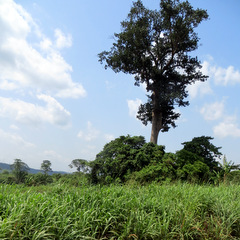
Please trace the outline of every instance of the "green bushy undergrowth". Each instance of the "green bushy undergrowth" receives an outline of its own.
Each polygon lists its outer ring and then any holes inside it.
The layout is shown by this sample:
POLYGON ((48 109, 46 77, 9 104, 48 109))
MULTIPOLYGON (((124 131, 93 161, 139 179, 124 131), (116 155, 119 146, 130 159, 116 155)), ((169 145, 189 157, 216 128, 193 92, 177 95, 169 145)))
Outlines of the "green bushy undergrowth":
POLYGON ((21 185, 0 185, 0 239, 119 239, 233 239, 240 239, 240 204, 239 200, 240 186, 228 185, 221 185, 217 187, 185 184, 180 183, 163 185, 153 184, 146 186, 122 186, 118 185, 104 186, 83 186, 77 188, 68 184, 59 184, 55 183, 44 186, 28 187, 21 185))

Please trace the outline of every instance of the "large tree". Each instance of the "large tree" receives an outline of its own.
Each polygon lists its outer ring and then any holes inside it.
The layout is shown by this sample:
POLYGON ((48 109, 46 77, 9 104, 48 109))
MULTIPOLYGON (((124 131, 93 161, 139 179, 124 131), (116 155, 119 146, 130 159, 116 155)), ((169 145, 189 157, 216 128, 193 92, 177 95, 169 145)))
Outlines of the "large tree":
POLYGON ((160 131, 164 132, 169 130, 170 126, 176 127, 175 121, 179 118, 180 114, 174 111, 175 106, 186 106, 190 103, 185 99, 188 95, 186 87, 196 81, 204 81, 208 78, 202 74, 200 61, 189 53, 198 48, 199 39, 197 34, 194 30, 203 20, 208 18, 207 11, 200 9, 194 9, 188 1, 180 2, 180 0, 161 0, 159 10, 148 10, 139 0, 134 2, 126 20, 121 23, 122 31, 119 33, 115 33, 115 41, 110 51, 104 51, 99 54, 99 61, 105 64, 105 68, 109 67, 116 72, 122 72, 135 75, 135 85, 145 84, 148 95, 148 101, 144 104, 140 105, 137 117, 147 126, 148 121, 152 123, 151 138, 150 142, 157 143, 158 135, 160 131))

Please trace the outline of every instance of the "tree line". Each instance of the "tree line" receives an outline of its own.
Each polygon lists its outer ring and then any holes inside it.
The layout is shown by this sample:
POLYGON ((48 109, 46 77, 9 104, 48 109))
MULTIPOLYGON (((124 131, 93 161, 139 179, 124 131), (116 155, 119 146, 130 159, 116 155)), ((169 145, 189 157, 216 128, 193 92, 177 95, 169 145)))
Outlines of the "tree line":
MULTIPOLYGON (((221 163, 222 154, 220 151, 221 147, 217 147, 210 141, 214 138, 207 136, 195 137, 190 141, 182 143, 183 148, 175 153, 171 153, 165 152, 165 147, 151 142, 147 142, 143 136, 128 136, 121 136, 106 144, 101 152, 96 155, 96 160, 89 162, 82 159, 76 159, 72 161, 71 166, 76 168, 77 171, 85 174, 88 178, 90 183, 95 184, 128 183, 133 182, 143 184, 152 182, 177 181, 187 181, 197 183, 218 183, 226 180, 228 175, 231 175, 233 170, 238 170, 240 166, 226 160, 226 156, 223 157, 223 163, 221 163)), ((233 174, 240 176, 238 171, 233 174)))
POLYGON ((121 136, 111 141, 104 146, 102 151, 97 154, 95 160, 89 161, 82 159, 75 159, 69 164, 69 168, 77 170, 73 173, 63 175, 59 174, 48 175, 52 172, 51 161, 45 159, 41 164, 42 173, 34 174, 28 174, 29 166, 20 159, 15 159, 11 167, 12 171, 10 177, 6 171, 2 171, 2 182, 32 185, 48 184, 59 180, 78 186, 82 184, 127 184, 131 183, 142 184, 147 184, 153 182, 165 182, 184 181, 194 183, 207 183, 218 184, 221 182, 233 181, 239 184, 240 176, 239 166, 228 160, 220 151, 221 147, 217 147, 211 142, 213 138, 208 136, 194 137, 191 141, 183 142, 182 149, 173 153, 165 151, 165 146, 158 145, 151 142, 147 142, 143 136, 121 136))

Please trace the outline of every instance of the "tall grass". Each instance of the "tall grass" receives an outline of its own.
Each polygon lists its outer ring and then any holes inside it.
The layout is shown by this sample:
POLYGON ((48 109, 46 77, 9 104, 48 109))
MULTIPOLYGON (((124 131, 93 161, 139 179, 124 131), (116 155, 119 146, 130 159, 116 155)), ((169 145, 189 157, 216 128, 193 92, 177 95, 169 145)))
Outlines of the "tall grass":
POLYGON ((31 188, 17 185, 0 185, 0 239, 67 239, 159 239, 240 239, 240 186, 218 186, 220 187, 180 184, 162 185, 152 184, 144 187, 130 186, 93 186, 77 188, 62 184, 56 184, 31 188))

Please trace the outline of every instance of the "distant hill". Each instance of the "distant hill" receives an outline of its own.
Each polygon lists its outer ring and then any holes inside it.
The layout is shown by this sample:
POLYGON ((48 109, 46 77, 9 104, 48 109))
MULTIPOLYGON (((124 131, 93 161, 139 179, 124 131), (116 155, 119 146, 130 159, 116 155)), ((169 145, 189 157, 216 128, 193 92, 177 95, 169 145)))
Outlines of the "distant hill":
MULTIPOLYGON (((11 171, 11 164, 1 163, 0 164, 0 169, 3 170, 7 170, 11 171)), ((28 172, 32 174, 36 174, 37 173, 42 172, 42 170, 30 168, 30 170, 28 172)), ((61 171, 53 171, 49 173, 50 175, 58 173, 63 174, 67 174, 67 172, 61 171)))

